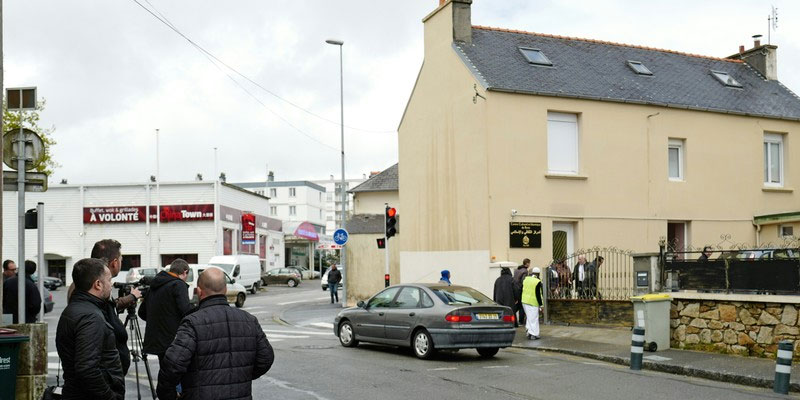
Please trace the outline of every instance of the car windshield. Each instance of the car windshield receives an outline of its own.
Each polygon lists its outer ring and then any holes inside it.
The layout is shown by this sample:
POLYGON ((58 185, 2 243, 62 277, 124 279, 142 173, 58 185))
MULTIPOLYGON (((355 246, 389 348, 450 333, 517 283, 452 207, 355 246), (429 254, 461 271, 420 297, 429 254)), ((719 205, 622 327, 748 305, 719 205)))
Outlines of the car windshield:
POLYGON ((209 265, 213 265, 218 267, 224 270, 226 273, 231 274, 234 266, 234 264, 213 263, 212 263, 209 265))
POLYGON ((145 269, 141 269, 139 272, 144 276, 151 277, 149 276, 154 276, 158 273, 157 269, 153 268, 147 268, 145 269))
POLYGON ((470 305, 480 303, 492 303, 492 300, 476 290, 468 287, 449 287, 445 288, 432 289, 433 293, 445 303, 449 305, 460 304, 470 305))

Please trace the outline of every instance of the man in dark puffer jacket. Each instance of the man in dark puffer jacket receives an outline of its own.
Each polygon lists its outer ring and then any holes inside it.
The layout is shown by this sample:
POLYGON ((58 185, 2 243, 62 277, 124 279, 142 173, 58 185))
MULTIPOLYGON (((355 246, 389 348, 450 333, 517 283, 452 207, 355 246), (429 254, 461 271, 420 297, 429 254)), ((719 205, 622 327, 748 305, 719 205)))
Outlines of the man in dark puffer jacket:
POLYGON ((223 271, 217 268, 208 268, 199 276, 197 289, 200 305, 182 320, 175 339, 167 350, 159 372, 157 393, 160 400, 176 399, 175 385, 181 383, 183 394, 182 399, 190 400, 197 399, 209 400, 216 399, 237 400, 252 399, 252 381, 269 371, 274 359, 273 350, 256 318, 246 312, 229 306, 225 295, 226 287, 223 271))
POLYGON ((104 314, 104 309, 111 292, 111 273, 102 259, 82 259, 73 266, 72 276, 76 287, 69 304, 62 313, 58 323, 56 337, 56 347, 64 369, 63 399, 80 399, 85 400, 100 399, 107 400, 124 398, 125 386, 123 373, 113 328, 107 321, 104 314))
POLYGON ((155 354, 161 363, 165 352, 175 337, 179 325, 183 317, 190 309, 188 293, 188 286, 185 282, 189 272, 189 265, 185 260, 178 258, 172 262, 169 271, 161 271, 150 282, 148 293, 138 310, 138 314, 141 319, 147 322, 142 349, 148 354, 155 354))

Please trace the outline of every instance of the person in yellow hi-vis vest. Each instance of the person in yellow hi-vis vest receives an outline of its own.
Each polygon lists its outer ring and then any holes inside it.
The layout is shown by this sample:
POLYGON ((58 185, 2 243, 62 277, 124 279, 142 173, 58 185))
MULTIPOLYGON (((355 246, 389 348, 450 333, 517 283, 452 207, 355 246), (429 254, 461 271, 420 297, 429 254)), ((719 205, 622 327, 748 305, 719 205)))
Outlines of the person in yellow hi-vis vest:
POLYGON ((530 276, 526 277, 523 282, 522 301, 526 316, 526 323, 527 339, 539 340, 539 308, 543 303, 543 293, 542 284, 539 278, 541 273, 540 268, 534 267, 530 276))

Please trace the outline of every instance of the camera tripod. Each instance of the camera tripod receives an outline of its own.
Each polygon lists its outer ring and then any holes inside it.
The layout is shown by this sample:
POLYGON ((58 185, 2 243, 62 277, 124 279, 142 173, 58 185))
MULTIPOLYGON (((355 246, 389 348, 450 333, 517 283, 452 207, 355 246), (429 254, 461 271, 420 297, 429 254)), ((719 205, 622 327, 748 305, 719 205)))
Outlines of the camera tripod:
POLYGON ((127 309, 127 315, 124 325, 130 332, 131 337, 133 338, 132 347, 130 350, 132 360, 135 367, 137 398, 140 400, 142 399, 140 388, 139 375, 139 368, 138 364, 141 357, 144 364, 153 400, 157 398, 155 389, 153 385, 151 372, 147 360, 147 354, 142 353, 143 345, 143 340, 139 323, 135 311, 135 304, 127 309))

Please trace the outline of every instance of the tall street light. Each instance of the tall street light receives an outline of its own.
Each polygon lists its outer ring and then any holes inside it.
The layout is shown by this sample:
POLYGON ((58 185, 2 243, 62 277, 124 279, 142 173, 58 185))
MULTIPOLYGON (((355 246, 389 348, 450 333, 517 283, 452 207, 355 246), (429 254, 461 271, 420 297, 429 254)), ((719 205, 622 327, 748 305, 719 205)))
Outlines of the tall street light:
MULTIPOLYGON (((340 54, 340 104, 341 148, 341 167, 342 171, 341 180, 341 189, 342 215, 340 224, 340 228, 344 229, 345 225, 347 209, 347 201, 345 174, 345 162, 344 139, 343 110, 343 68, 342 55, 343 41, 334 39, 329 39, 325 42, 332 45, 339 46, 340 54)), ((343 279, 343 306, 346 307, 347 301, 347 287, 344 269, 345 271, 346 250, 342 246, 340 260, 343 279)))

